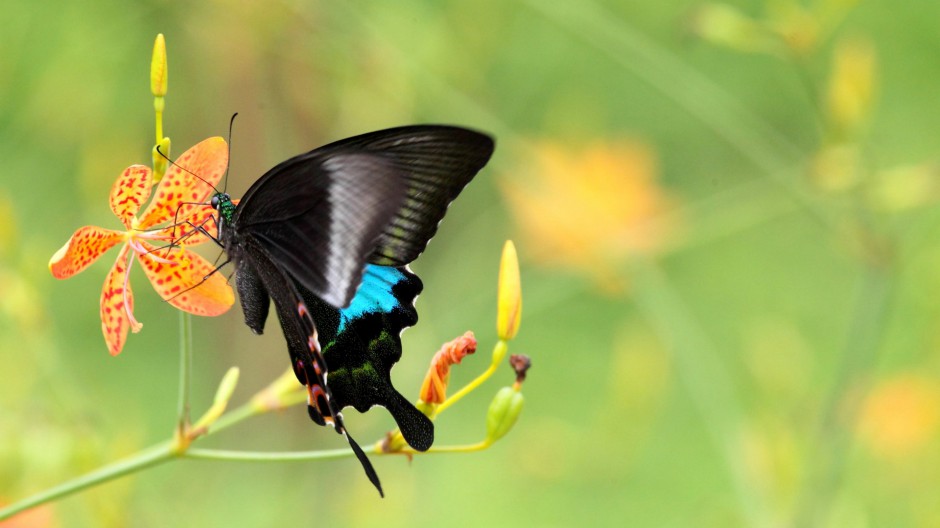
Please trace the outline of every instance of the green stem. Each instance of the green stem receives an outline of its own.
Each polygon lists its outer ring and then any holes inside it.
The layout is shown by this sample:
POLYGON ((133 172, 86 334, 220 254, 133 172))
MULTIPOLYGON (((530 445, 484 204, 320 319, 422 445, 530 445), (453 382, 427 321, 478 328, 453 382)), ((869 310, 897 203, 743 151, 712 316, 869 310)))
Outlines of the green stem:
POLYGON ((251 402, 249 402, 238 407, 224 414, 216 421, 209 426, 206 436, 220 432, 248 418, 264 412, 265 410, 251 402))
POLYGON ((190 393, 192 362, 192 324, 191 315, 180 310, 180 361, 179 394, 178 410, 177 433, 181 435, 186 432, 190 423, 190 393))
POLYGON ((496 370, 498 366, 496 363, 491 363, 490 367, 439 405, 435 410, 435 415, 439 414, 452 405, 474 390, 491 377, 496 370))
POLYGON ((268 452, 204 449, 194 448, 187 451, 183 456, 187 458, 209 460, 245 461, 260 462, 283 462, 332 459, 346 458, 354 455, 353 451, 345 448, 341 449, 314 451, 286 452, 268 452))
POLYGON ((716 348, 693 315, 689 311, 679 293, 673 289, 664 273, 652 262, 640 259, 631 263, 631 276, 636 277, 634 297, 638 308, 649 320, 656 332, 672 352, 677 368, 678 377, 697 409, 719 455, 724 461, 746 526, 769 526, 763 499, 750 480, 748 470, 741 456, 743 450, 740 431, 743 421, 740 397, 735 393, 732 378, 716 348))
POLYGON ((864 387, 865 378, 874 361, 883 336, 893 285, 892 277, 889 269, 882 268, 879 263, 867 263, 842 357, 837 379, 830 389, 825 399, 814 442, 815 449, 807 464, 809 474, 797 507, 795 526, 811 526, 821 524, 820 519, 825 518, 825 509, 831 502, 838 489, 851 441, 851 429, 849 425, 855 417, 861 397, 865 392, 864 387))
MULTIPOLYGON (((0 521, 25 510, 84 490, 89 488, 147 468, 183 455, 189 456, 194 449, 179 453, 177 441, 167 441, 142 451, 124 460, 105 466, 87 474, 34 495, 0 510, 0 521)), ((266 410, 252 403, 247 403, 225 414, 216 421, 204 436, 216 433, 266 410)))
POLYGON ((175 458, 172 443, 168 441, 149 448, 121 461, 105 466, 82 476, 53 487, 4 508, 0 510, 0 521, 7 519, 23 511, 87 489, 175 458))

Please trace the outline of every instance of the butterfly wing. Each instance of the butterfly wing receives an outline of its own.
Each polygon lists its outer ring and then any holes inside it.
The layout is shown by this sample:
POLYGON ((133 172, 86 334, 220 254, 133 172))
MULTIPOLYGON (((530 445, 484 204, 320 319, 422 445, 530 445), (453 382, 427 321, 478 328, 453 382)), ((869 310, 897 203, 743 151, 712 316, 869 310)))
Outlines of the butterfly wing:
POLYGON ((316 296, 336 306, 345 306, 353 296, 361 280, 363 268, 367 258, 374 250, 376 241, 401 206, 405 189, 402 176, 394 164, 383 156, 346 149, 332 152, 328 157, 313 152, 290 159, 269 171, 250 188, 237 207, 232 228, 232 240, 255 239, 275 263, 316 296))
MULTIPOLYGON (((321 352, 316 328, 310 310, 301 297, 285 270, 279 266, 255 239, 245 239, 240 247, 240 257, 236 263, 238 280, 248 277, 257 282, 254 286, 257 290, 266 292, 273 300, 288 345, 295 374, 300 382, 306 386, 308 391, 308 412, 312 419, 320 425, 332 425, 338 433, 344 435, 360 462, 367 476, 380 493, 384 496, 378 476, 366 455, 358 444, 349 434, 345 427, 339 405, 335 402, 327 381, 326 362, 321 352)), ((265 296, 264 305, 269 304, 265 296)))
POLYGON ((341 140, 310 152, 320 157, 350 150, 381 155, 400 173, 403 179, 405 198, 389 223, 384 226, 376 247, 369 257, 369 262, 385 266, 403 266, 415 260, 425 248, 436 232, 448 206, 491 157, 494 147, 494 140, 487 135, 464 128, 442 125, 415 125, 377 131, 341 140))
MULTIPOLYGON (((331 406, 341 409, 349 404, 362 412, 377 404, 389 409, 410 445, 424 451, 433 443, 433 424, 391 386, 389 371, 401 356, 400 330, 417 322, 412 302, 422 287, 419 278, 400 268, 415 259, 424 250, 451 202, 486 163, 494 149, 491 137, 459 127, 427 125, 389 129, 341 140, 283 162, 264 175, 247 192, 240 203, 234 223, 239 238, 254 239, 272 263, 294 279, 293 288, 313 313, 330 369, 331 406), (362 265, 367 261, 382 266, 369 266, 364 279, 362 265)), ((267 295, 271 293, 293 358, 303 358, 309 348, 303 329, 298 330, 290 302, 278 302, 268 282, 248 268, 239 271, 238 286, 247 325, 260 334, 267 314, 267 295)), ((322 424, 318 417, 312 405, 310 417, 322 424)))
POLYGON ((420 278, 403 268, 370 265, 366 266, 362 282, 348 308, 338 309, 301 290, 301 294, 314 316, 323 348, 323 354, 329 366, 329 381, 335 405, 341 409, 349 405, 363 413, 377 404, 388 409, 409 445, 419 451, 425 451, 432 445, 434 437, 433 423, 394 388, 390 376, 390 370, 403 354, 400 336, 403 329, 414 325, 419 319, 413 303, 423 287, 420 278))

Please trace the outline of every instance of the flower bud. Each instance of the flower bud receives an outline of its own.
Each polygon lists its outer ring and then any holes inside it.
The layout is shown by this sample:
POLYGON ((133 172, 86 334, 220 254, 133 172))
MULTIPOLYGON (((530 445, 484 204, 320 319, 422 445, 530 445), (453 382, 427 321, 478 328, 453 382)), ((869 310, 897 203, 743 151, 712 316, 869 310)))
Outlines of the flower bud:
POLYGON ((156 184, 161 180, 167 169, 168 163, 168 158, 170 154, 171 141, 168 137, 164 137, 152 150, 153 168, 153 183, 156 184))
POLYGON ((497 333, 501 340, 510 340, 517 334, 520 322, 522 307, 520 274, 516 250, 512 241, 506 240, 502 254, 498 282, 497 333))
POLYGON ((162 33, 157 35, 154 45, 151 64, 151 90, 153 95, 158 98, 165 96, 167 92, 167 78, 168 72, 166 48, 164 35, 162 33))
POLYGON ((522 393, 510 387, 505 387, 499 390, 491 403, 487 415, 487 442, 494 442, 503 437, 514 425, 524 405, 524 398, 522 393))
POLYGON ((198 435, 204 434, 205 430, 219 418, 224 412, 233 394, 238 382, 240 372, 238 367, 231 367, 224 376, 218 388, 212 405, 209 409, 196 423, 192 429, 198 435))
POLYGON ((709 3, 703 5, 696 10, 691 21, 691 30, 705 41, 714 45, 726 47, 734 50, 746 52, 773 52, 774 43, 766 27, 729 5, 716 3, 709 3))
POLYGON ((854 39, 839 43, 835 50, 833 67, 827 93, 826 109, 833 124, 844 137, 850 137, 862 127, 869 116, 874 96, 876 57, 872 44, 866 40, 854 39))

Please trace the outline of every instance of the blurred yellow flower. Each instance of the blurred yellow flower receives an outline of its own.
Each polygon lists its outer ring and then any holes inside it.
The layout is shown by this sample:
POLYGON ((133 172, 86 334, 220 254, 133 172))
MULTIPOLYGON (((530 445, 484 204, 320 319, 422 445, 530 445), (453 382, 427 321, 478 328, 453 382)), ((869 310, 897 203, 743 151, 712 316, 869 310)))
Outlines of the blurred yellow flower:
POLYGON ((859 437, 877 454, 889 457, 909 455, 926 445, 935 435, 940 424, 940 384, 935 380, 913 373, 905 373, 880 382, 869 395, 863 404, 857 429, 859 437))
POLYGON ((856 38, 840 41, 834 50, 833 64, 826 95, 825 107, 829 118, 839 137, 851 137, 862 128, 869 115, 874 97, 876 58, 873 45, 867 40, 856 38))
POLYGON ((649 147, 637 142, 622 140, 615 142, 599 142, 577 150, 555 141, 538 144, 534 160, 524 160, 525 166, 512 174, 522 174, 521 179, 505 180, 502 189, 510 203, 512 212, 527 238, 525 247, 530 248, 540 263, 563 266, 586 272, 606 291, 616 293, 625 287, 619 266, 630 255, 656 253, 673 227, 665 214, 672 209, 673 200, 656 180, 656 161, 649 147))

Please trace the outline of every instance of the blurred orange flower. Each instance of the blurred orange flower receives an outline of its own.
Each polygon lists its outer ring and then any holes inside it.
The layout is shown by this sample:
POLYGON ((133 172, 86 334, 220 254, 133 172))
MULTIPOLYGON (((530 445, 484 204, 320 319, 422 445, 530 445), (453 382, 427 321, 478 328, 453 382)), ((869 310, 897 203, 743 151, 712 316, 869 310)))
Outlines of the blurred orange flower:
MULTIPOLYGON (((43 506, 37 507, 24 511, 5 521, 0 521, 0 528, 51 528, 60 526, 58 519, 51 505, 48 504, 43 506)), ((7 505, 3 499, 0 499, 0 507, 7 505)))
POLYGON ((885 456, 903 456, 916 451, 927 444, 935 435, 940 424, 940 384, 924 376, 912 373, 905 373, 880 382, 869 395, 863 404, 857 429, 860 437, 875 453, 885 456))
POLYGON ((202 204, 226 170, 228 155, 226 143, 220 136, 202 141, 184 153, 171 167, 157 186, 154 198, 141 216, 134 216, 151 195, 153 175, 149 167, 138 164, 125 169, 111 188, 110 207, 128 230, 122 232, 93 226, 85 226, 77 230, 63 247, 52 256, 48 267, 55 278, 66 279, 82 271, 113 246, 123 243, 117 259, 106 278, 100 301, 100 312, 104 337, 110 353, 115 356, 121 352, 129 330, 136 332, 143 326, 133 317, 133 297, 128 274, 135 254, 151 283, 162 298, 177 308, 198 315, 213 316, 226 312, 234 302, 234 294, 223 275, 212 273, 214 266, 202 257, 179 244, 194 245, 209 240, 206 236, 193 230, 193 226, 202 226, 214 212, 209 204, 202 204), (171 220, 177 223, 161 228, 154 227, 171 220), (158 248, 151 242, 163 242, 170 247, 158 248))
POLYGON ((630 255, 656 253, 663 245, 664 239, 674 230, 666 215, 672 208, 673 200, 656 180, 656 162, 650 148, 638 143, 624 140, 611 143, 596 143, 581 149, 573 149, 560 143, 546 142, 538 146, 535 160, 528 160, 525 169, 515 171, 524 174, 522 178, 504 182, 502 189, 510 203, 512 212, 528 239, 525 246, 533 251, 539 262, 566 267, 586 272, 606 291, 619 292, 625 286, 618 267, 630 255))

